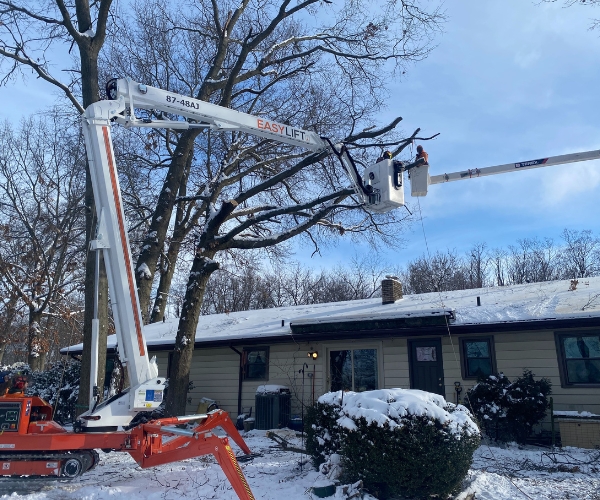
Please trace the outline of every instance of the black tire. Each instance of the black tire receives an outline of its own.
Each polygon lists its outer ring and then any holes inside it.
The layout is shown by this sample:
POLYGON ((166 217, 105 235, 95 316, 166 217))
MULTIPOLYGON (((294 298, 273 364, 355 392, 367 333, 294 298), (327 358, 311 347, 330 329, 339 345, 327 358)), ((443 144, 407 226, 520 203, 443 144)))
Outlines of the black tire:
POLYGON ((83 472, 83 466, 81 460, 77 458, 68 458, 63 465, 61 471, 61 477, 64 477, 72 479, 80 476, 83 472))

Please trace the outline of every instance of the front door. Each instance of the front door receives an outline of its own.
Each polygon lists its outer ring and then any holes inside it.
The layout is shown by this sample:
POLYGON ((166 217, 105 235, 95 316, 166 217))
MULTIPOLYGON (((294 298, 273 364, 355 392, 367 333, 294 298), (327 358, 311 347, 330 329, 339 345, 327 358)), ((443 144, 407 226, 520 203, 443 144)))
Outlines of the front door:
POLYGON ((410 375, 411 388, 439 394, 445 396, 443 373, 443 367, 441 339, 429 339, 425 340, 409 340, 409 353, 410 375))

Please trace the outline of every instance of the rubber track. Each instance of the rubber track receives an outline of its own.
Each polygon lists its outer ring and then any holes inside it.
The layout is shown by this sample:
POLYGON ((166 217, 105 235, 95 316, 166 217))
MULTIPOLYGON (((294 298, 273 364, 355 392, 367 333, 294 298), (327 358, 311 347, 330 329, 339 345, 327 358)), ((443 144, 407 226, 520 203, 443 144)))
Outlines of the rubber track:
MULTIPOLYGON (((77 458, 82 462, 82 471, 80 475, 93 469, 99 463, 99 453, 95 450, 87 450, 83 451, 77 450, 76 451, 59 453, 0 453, 0 461, 10 462, 35 460, 44 461, 60 460, 64 459, 77 458)), ((60 477, 63 479, 75 479, 62 476, 27 476, 27 479, 45 478, 52 477, 60 477)), ((6 479, 23 476, 8 476, 0 476, 6 479)))

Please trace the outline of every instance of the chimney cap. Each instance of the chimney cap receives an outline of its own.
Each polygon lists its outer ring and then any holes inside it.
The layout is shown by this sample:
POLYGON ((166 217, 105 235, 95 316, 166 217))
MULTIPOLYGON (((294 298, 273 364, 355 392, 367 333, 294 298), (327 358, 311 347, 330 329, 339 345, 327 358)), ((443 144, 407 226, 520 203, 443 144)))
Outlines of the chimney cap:
POLYGON ((385 277, 386 279, 390 279, 399 280, 399 277, 394 275, 386 275, 385 277))

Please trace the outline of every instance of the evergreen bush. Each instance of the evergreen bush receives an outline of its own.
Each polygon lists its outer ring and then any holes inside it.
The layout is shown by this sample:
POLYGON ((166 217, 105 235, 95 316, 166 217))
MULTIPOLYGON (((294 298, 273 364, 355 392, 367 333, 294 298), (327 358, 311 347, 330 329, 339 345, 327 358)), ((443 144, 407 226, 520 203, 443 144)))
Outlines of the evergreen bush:
POLYGON ((548 397, 551 393, 551 382, 545 378, 535 380, 535 375, 529 370, 524 370, 523 375, 511 383, 509 379, 501 373, 483 378, 467 393, 466 401, 485 432, 486 436, 497 441, 505 442, 514 440, 523 444, 533 432, 533 427, 544 419, 549 405, 548 397))
POLYGON ((28 386, 25 393, 31 396, 38 396, 56 408, 53 419, 61 425, 72 423, 77 416, 76 407, 78 398, 80 378, 80 362, 75 360, 62 360, 48 365, 44 371, 38 372, 30 372, 29 366, 25 363, 18 363, 8 366, 0 366, 0 372, 6 373, 10 376, 25 374, 28 378, 28 386))
POLYGON ((333 452, 341 455, 341 479, 345 484, 362 480, 366 490, 382 499, 397 495, 424 498, 434 495, 445 497, 458 490, 469 469, 473 454, 480 441, 479 432, 466 408, 448 403, 440 396, 415 390, 390 389, 359 393, 330 393, 321 397, 308 413, 307 425, 308 429, 307 449, 311 454, 315 464, 320 464, 333 452))
POLYGON ((339 451, 340 445, 340 428, 337 426, 336 421, 339 415, 337 409, 334 405, 317 402, 308 408, 305 415, 304 426, 307 435, 306 446, 307 453, 312 457, 313 465, 317 468, 326 461, 329 456, 339 451))

